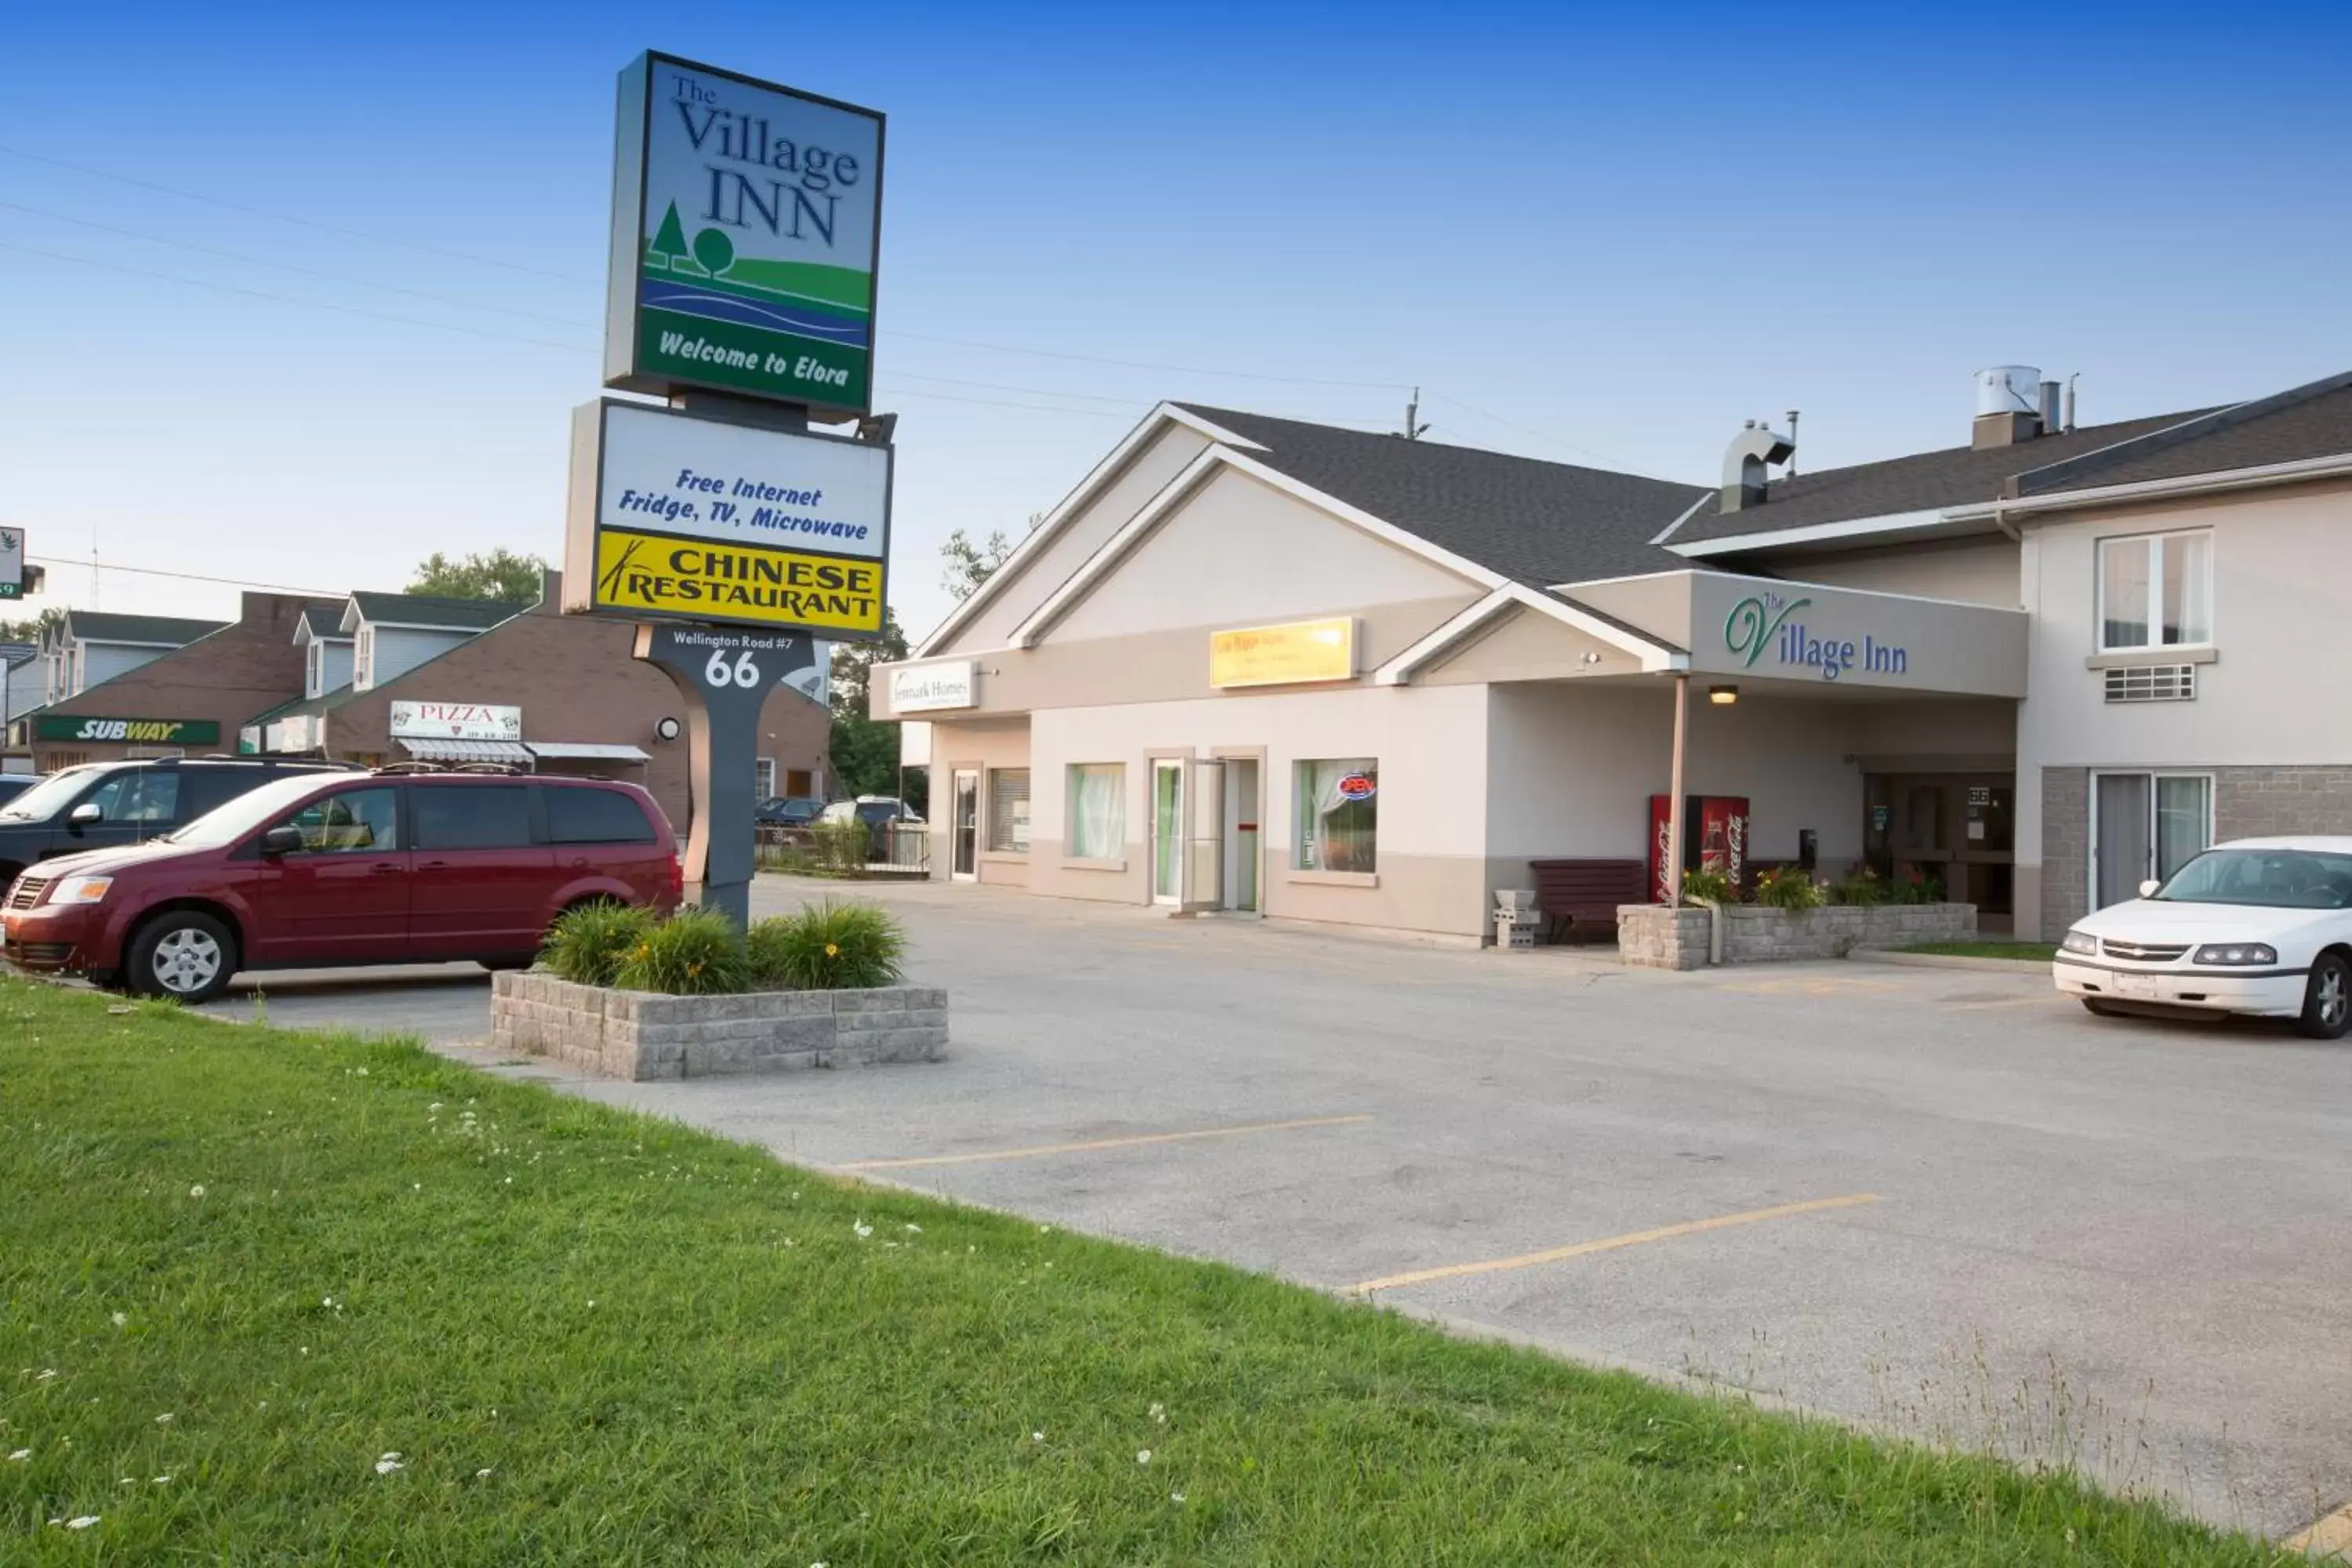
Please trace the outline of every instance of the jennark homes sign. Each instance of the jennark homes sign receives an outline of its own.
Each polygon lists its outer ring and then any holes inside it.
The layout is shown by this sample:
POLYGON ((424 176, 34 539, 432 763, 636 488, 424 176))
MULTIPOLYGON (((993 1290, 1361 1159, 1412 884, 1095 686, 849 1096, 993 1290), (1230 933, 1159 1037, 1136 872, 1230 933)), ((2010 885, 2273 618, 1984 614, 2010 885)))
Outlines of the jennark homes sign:
POLYGON ((605 370, 606 385, 652 393, 697 384, 807 404, 838 416, 868 412, 885 122, 880 113, 651 52, 626 68, 620 79, 605 370))
POLYGON ((565 609, 774 628, 803 628, 823 637, 856 640, 878 637, 883 628, 892 448, 835 437, 768 430, 606 399, 575 411, 565 578, 565 609))
POLYGON ((56 742, 89 742, 176 745, 211 745, 218 743, 221 725, 215 721, 178 721, 161 719, 61 715, 39 715, 34 720, 34 739, 56 742))
POLYGON ((398 738, 520 742, 522 734, 522 711, 520 707, 464 703, 395 700, 389 704, 388 728, 391 736, 398 738))

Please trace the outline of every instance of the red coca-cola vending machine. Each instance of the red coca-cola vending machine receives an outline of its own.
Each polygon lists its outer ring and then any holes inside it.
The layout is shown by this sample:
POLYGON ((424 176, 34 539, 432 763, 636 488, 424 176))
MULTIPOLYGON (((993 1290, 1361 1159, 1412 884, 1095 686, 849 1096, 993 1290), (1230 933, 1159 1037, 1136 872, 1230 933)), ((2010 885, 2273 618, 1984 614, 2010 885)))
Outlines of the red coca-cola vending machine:
MULTIPOLYGON (((1745 890, 1749 803, 1747 797, 1690 796, 1685 798, 1682 863, 1685 871, 1703 871, 1725 875, 1736 892, 1745 890)), ((1670 796, 1657 794, 1649 799, 1648 882, 1654 903, 1673 903, 1675 890, 1667 884, 1667 863, 1671 832, 1670 796)))

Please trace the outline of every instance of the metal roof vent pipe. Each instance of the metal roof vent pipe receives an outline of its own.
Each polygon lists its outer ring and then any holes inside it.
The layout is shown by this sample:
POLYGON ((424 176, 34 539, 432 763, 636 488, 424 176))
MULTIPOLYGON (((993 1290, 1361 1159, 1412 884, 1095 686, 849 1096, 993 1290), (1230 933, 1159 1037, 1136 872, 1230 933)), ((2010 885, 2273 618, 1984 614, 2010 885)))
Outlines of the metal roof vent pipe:
POLYGON ((1794 440, 1748 420, 1727 450, 1723 467, 1720 510, 1727 513, 1762 504, 1766 497, 1767 470, 1769 464, 1787 461, 1795 452, 1794 440))
POLYGON ((2001 365, 1980 370, 1975 374, 1976 406, 1970 446, 1979 450, 2001 447, 2032 439, 2043 431, 2040 369, 2022 365, 2001 365))
POLYGON ((2061 411, 2062 383, 2054 379, 2044 379, 2040 384, 2040 435, 2049 436, 2060 433, 2063 428, 2061 411))

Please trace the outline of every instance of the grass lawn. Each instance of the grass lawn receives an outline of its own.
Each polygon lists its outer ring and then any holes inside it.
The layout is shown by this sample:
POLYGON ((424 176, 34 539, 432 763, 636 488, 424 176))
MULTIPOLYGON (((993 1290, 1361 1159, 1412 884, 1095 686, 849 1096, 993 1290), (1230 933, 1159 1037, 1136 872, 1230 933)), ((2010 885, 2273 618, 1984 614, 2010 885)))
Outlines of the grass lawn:
POLYGON ((1179 1260, 889 1191, 836 1184, 712 1137, 477 1074, 410 1046, 230 1026, 147 1005, 0 980, 0 1561, 878 1564, 1027 1563, 2264 1563, 2270 1549, 2000 1465, 1893 1446, 1506 1348, 1457 1342, 1402 1318, 1228 1268, 1179 1260))
POLYGON ((2047 962, 2053 958, 2057 945, 2052 942, 1994 941, 1940 941, 1914 944, 1901 950, 1915 952, 1959 956, 2047 962))

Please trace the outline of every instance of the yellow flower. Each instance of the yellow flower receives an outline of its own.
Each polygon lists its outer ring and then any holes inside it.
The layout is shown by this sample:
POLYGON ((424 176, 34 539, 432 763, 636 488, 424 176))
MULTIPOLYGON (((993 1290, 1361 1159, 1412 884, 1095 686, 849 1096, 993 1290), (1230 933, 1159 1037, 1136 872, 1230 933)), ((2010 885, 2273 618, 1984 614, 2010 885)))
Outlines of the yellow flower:
POLYGON ((704 966, 700 962, 692 962, 688 967, 688 973, 689 977, 697 976, 701 973, 704 966))
POLYGON ((835 958, 839 956, 840 949, 836 943, 828 942, 824 949, 827 958, 835 958))

